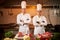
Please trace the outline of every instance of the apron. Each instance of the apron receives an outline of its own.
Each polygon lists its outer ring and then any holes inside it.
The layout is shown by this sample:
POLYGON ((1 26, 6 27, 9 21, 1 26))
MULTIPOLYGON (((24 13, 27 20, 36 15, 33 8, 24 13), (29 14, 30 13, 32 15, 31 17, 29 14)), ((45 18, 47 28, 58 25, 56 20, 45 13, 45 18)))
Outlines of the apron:
POLYGON ((22 32, 24 34, 22 35, 29 34, 29 29, 28 25, 23 25, 22 27, 22 24, 19 28, 19 32, 22 32))
POLYGON ((35 26, 34 31, 34 35, 42 34, 45 33, 45 29, 43 25, 42 27, 40 26, 35 26))

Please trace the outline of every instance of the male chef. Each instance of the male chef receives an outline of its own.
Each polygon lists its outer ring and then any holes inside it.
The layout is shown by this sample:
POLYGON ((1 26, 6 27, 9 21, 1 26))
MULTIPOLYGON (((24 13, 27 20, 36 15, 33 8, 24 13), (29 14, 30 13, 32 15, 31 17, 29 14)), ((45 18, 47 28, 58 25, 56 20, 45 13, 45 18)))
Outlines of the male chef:
POLYGON ((42 5, 41 4, 37 4, 37 15, 33 17, 33 21, 34 29, 34 33, 35 37, 36 35, 45 33, 45 29, 44 26, 47 25, 47 21, 45 16, 42 15, 42 5))
MULTIPOLYGON (((19 26, 19 32, 23 33, 21 34, 23 35, 31 33, 29 31, 29 24, 31 21, 31 19, 30 14, 26 13, 26 1, 22 1, 21 4, 22 12, 17 15, 17 23, 19 26)), ((18 33, 17 36, 15 38, 19 35, 18 33)))

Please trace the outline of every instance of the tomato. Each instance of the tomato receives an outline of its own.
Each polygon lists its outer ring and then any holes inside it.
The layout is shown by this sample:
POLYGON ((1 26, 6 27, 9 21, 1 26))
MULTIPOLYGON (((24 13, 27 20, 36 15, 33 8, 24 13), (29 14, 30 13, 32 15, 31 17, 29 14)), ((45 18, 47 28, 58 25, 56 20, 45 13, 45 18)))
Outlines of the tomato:
POLYGON ((28 35, 31 37, 33 37, 33 35, 31 34, 28 35))

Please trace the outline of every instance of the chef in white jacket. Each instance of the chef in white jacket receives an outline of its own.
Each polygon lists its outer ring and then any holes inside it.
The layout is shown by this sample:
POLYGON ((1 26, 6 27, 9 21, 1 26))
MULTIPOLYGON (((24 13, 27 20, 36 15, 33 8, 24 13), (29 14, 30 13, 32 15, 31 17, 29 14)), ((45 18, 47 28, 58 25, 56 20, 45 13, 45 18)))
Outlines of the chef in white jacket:
MULTIPOLYGON (((22 12, 21 13, 17 15, 17 23, 19 26, 19 32, 22 32, 23 35, 31 33, 29 31, 29 26, 28 26, 31 21, 31 18, 29 14, 27 13, 26 12, 26 1, 22 1, 21 4, 22 12)), ((18 34, 17 33, 17 35, 18 35, 18 34)))
POLYGON ((33 17, 33 21, 34 29, 34 35, 42 34, 45 33, 45 29, 44 26, 47 25, 47 21, 45 16, 42 15, 42 5, 41 4, 37 4, 37 15, 33 17))

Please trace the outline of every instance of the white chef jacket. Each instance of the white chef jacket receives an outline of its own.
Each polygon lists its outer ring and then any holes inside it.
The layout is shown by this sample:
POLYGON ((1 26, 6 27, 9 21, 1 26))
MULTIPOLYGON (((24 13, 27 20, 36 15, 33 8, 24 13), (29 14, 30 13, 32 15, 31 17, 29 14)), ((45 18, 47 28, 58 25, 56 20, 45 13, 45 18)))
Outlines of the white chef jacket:
POLYGON ((44 16, 37 17, 39 16, 37 15, 33 17, 33 25, 35 26, 34 29, 34 35, 41 34, 43 34, 45 31, 44 25, 47 25, 46 17, 44 16), (40 22, 40 24, 36 23, 39 22, 40 22))
POLYGON ((25 23, 30 23, 31 22, 31 18, 29 14, 24 14, 23 16, 23 13, 21 13, 17 15, 17 24, 19 24, 19 32, 22 32, 24 34, 28 34, 29 33, 29 29, 28 25, 22 25, 25 23), (19 21, 21 20, 25 21, 23 22, 19 21))

